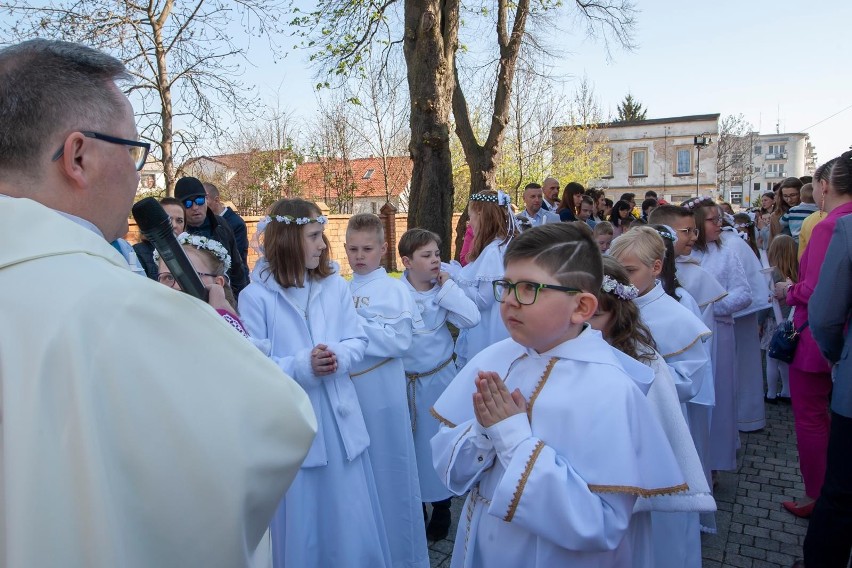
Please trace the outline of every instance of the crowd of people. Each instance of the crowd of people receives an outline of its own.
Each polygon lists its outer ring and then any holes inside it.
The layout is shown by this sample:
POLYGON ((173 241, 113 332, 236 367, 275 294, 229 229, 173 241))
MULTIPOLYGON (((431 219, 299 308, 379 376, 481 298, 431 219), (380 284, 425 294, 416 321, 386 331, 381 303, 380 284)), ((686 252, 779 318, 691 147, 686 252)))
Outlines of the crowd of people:
POLYGON ((549 178, 524 188, 522 211, 500 190, 470 195, 465 242, 457 261, 441 262, 439 235, 414 227, 389 244, 378 216, 364 213, 349 218, 344 249, 353 276, 344 280, 324 232, 328 220, 314 202, 282 198, 271 206, 250 244, 243 219, 222 204, 218 188, 190 176, 178 180, 174 197, 161 200, 178 241, 209 293, 208 305, 185 294, 159 253, 147 240, 130 247, 122 239, 148 146, 138 140, 130 104, 115 85, 126 73, 120 62, 89 47, 37 39, 0 50, 0 243, 0 278, 4 291, 0 371, 3 422, 0 537, 5 566, 122 566, 429 567, 428 543, 449 536, 452 496, 466 496, 453 548, 452 566, 700 567, 702 532, 715 532, 714 473, 735 470, 739 433, 766 427, 765 404, 791 400, 806 495, 782 504, 791 515, 812 518, 804 549, 807 566, 847 566, 852 545, 852 386, 847 329, 852 303, 852 151, 819 166, 812 179, 787 178, 761 200, 760 210, 739 212, 706 196, 671 205, 650 190, 638 206, 633 192, 611 201, 602 190, 549 178), (788 318, 800 333, 791 363, 760 359, 788 318), (397 280, 381 266, 389 246, 396 246, 406 270, 397 280), (248 246, 260 257, 249 274, 248 246))

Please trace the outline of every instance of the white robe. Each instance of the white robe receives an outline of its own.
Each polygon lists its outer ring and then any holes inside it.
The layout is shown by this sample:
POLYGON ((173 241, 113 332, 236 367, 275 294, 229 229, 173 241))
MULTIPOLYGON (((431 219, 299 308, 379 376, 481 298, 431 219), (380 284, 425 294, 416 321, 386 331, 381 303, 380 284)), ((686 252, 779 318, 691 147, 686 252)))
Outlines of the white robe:
POLYGON ((669 441, 689 489, 683 493, 638 498, 635 509, 639 511, 651 511, 652 536, 655 568, 700 568, 702 564, 699 513, 715 513, 716 506, 690 433, 682 414, 675 383, 666 363, 657 352, 649 365, 654 372, 654 380, 647 394, 647 398, 669 441))
POLYGON ((504 274, 503 259, 506 245, 501 245, 501 240, 495 240, 486 246, 476 260, 462 267, 456 262, 442 265, 442 269, 449 271, 454 281, 460 286, 467 296, 475 302, 481 313, 480 323, 472 328, 461 330, 456 343, 457 365, 459 369, 475 355, 487 347, 509 337, 509 334, 500 315, 499 303, 495 299, 492 282, 502 278, 504 274))
POLYGON ((736 344, 734 339, 733 314, 751 304, 751 292, 745 271, 737 255, 728 247, 711 243, 706 253, 693 249, 692 255, 708 273, 712 273, 728 294, 712 303, 715 323, 712 360, 714 373, 715 401, 711 422, 710 445, 708 452, 708 465, 712 470, 736 470, 736 450, 738 445, 737 408, 736 344))
POLYGON ((763 272, 761 262, 748 245, 736 233, 729 231, 722 231, 722 242, 736 252, 746 272, 752 296, 752 300, 748 307, 734 314, 735 322, 735 339, 737 347, 738 405, 738 430, 747 432, 762 429, 766 425, 765 414, 763 370, 759 335, 758 312, 771 307, 768 290, 767 274, 763 272))
POLYGON ((433 410, 443 426, 432 442, 436 469, 450 490, 459 495, 471 489, 456 537, 451 567, 522 566, 548 568, 555 566, 590 567, 654 567, 650 538, 650 514, 633 512, 637 496, 676 493, 687 489, 672 450, 644 394, 649 389, 653 373, 649 368, 610 348, 597 331, 587 328, 578 336, 541 355, 508 339, 486 349, 468 363, 438 401, 433 410), (517 387, 528 401, 528 413, 516 415, 486 429, 475 421, 472 405, 475 375, 480 370, 497 371, 511 392, 517 387))
POLYGON ((391 277, 381 267, 366 275, 353 274, 349 288, 359 320, 369 340, 364 359, 351 369, 351 378, 363 410, 371 442, 369 451, 388 539, 393 566, 397 568, 429 568, 429 562, 416 459, 406 392, 406 379, 401 357, 411 348, 413 330, 423 328, 419 310, 403 283, 391 277))
POLYGON ((58 566, 74 568, 226 567, 247 566, 283 493, 296 474, 317 429, 306 393, 223 320, 208 304, 130 272, 125 259, 100 236, 29 199, 0 199, 0 417, 0 565, 11 568, 58 566))
POLYGON ((642 320, 650 329, 658 350, 671 369, 681 404, 693 399, 699 391, 710 364, 709 358, 703 344, 710 336, 711 332, 701 320, 664 291, 661 283, 657 282, 654 287, 644 295, 637 297, 634 301, 639 308, 642 320))
POLYGON ((329 566, 359 568, 363 566, 390 567, 390 555, 375 482, 367 449, 370 441, 358 398, 349 375, 350 368, 363 358, 367 340, 353 307, 346 281, 334 274, 321 280, 307 281, 304 288, 281 288, 269 273, 265 260, 260 260, 254 269, 251 283, 240 294, 241 317, 252 337, 270 341, 272 360, 294 377, 307 391, 319 422, 318 435, 300 472, 281 504, 270 527, 275 567, 329 566), (331 375, 318 377, 313 374, 310 359, 313 346, 325 343, 337 355, 338 371, 331 375), (307 313, 303 316, 298 303, 303 297, 307 297, 307 313))
POLYGON ((454 344, 447 322, 461 329, 472 327, 479 322, 480 314, 476 306, 451 279, 440 285, 436 285, 427 291, 414 290, 404 273, 401 279, 417 305, 424 323, 423 328, 414 330, 411 348, 407 350, 403 358, 403 364, 406 372, 409 408, 411 415, 421 494, 423 502, 434 502, 448 499, 452 494, 443 484, 432 466, 431 438, 438 432, 439 424, 429 411, 458 372, 452 360, 454 344), (441 370, 427 376, 412 377, 432 370, 449 361, 441 370))

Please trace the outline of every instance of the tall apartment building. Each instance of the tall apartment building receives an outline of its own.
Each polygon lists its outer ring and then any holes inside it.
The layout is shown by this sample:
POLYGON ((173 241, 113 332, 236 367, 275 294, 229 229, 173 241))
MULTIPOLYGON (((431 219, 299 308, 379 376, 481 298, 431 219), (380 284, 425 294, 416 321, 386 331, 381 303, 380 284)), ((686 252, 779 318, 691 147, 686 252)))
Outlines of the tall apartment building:
POLYGON ((744 150, 738 158, 743 160, 743 168, 738 168, 740 173, 733 174, 728 184, 723 179, 720 188, 724 198, 734 204, 740 204, 744 206, 755 205, 760 196, 786 177, 800 177, 814 174, 817 158, 815 147, 811 144, 808 133, 788 133, 766 134, 752 133, 744 138, 744 150))

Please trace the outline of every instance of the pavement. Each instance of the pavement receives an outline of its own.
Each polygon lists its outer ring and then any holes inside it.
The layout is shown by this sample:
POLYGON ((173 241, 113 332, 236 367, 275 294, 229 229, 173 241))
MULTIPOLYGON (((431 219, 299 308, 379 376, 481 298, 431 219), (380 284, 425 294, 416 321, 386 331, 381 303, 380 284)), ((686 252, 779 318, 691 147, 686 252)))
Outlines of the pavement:
MULTIPOLYGON (((717 535, 702 534, 702 568, 789 568, 796 559, 802 558, 802 546, 807 529, 807 520, 797 518, 782 508, 781 501, 801 498, 804 488, 798 468, 798 459, 791 407, 787 404, 766 404, 767 426, 762 430, 750 433, 740 433, 741 441, 736 472, 720 472, 715 493, 718 507, 717 518, 717 535)), ((432 568, 449 568, 455 533, 464 498, 454 498, 452 507, 453 522, 448 539, 429 543, 429 551, 432 568)))

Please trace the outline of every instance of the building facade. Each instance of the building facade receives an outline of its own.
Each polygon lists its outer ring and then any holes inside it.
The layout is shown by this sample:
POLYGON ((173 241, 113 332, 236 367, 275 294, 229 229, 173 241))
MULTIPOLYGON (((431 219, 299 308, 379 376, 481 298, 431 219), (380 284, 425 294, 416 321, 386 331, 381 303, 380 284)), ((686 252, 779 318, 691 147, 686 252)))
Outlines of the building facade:
MULTIPOLYGON (((654 190, 659 197, 671 203, 679 203, 698 194, 716 196, 716 152, 713 143, 698 150, 694 143, 695 137, 703 135, 714 141, 718 133, 719 113, 601 124, 595 126, 600 138, 600 143, 608 147, 610 155, 608 172, 599 179, 581 180, 589 187, 597 187, 603 189, 608 197, 614 201, 624 193, 634 193, 639 203, 647 190, 654 190)), ((553 132, 553 146, 558 146, 562 132, 572 127, 556 127, 553 132)), ((564 184, 571 180, 559 180, 564 184)))
POLYGON ((740 204, 745 207, 756 205, 763 193, 771 191, 773 186, 787 177, 800 177, 813 174, 816 167, 817 157, 815 148, 811 143, 808 133, 785 133, 767 134, 751 133, 746 140, 746 149, 741 157, 749 162, 742 168, 743 174, 732 179, 729 187, 722 186, 724 198, 734 204, 740 204))

